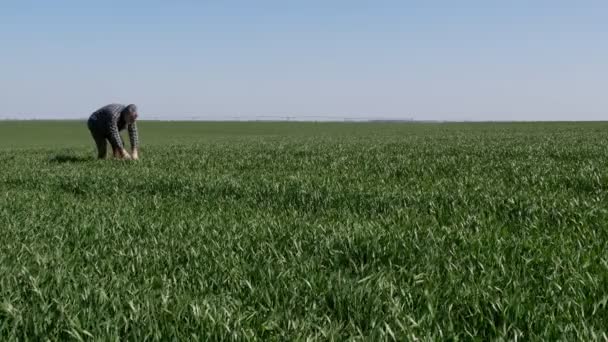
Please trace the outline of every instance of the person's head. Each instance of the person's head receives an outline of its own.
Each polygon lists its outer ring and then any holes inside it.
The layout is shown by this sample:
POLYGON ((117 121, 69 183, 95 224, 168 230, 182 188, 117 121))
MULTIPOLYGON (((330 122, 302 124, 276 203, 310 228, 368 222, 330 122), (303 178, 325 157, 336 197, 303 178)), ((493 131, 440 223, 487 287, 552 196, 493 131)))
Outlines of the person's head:
POLYGON ((131 124, 135 122, 138 116, 138 113, 136 105, 132 104, 128 104, 123 111, 123 115, 125 119, 125 121, 129 124, 131 124))

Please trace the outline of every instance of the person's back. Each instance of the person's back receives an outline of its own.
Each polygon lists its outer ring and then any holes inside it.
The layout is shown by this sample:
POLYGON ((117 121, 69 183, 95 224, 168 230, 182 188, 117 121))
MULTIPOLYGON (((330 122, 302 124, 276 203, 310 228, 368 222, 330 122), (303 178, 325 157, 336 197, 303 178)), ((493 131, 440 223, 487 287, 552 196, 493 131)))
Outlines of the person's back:
POLYGON ((88 127, 97 146, 98 154, 98 158, 102 159, 106 157, 107 141, 112 146, 113 152, 115 157, 129 159, 138 159, 138 131, 136 121, 138 116, 137 107, 132 104, 126 106, 119 104, 110 104, 100 108, 90 115, 88 122, 88 127), (125 148, 120 132, 127 127, 132 151, 132 156, 129 155, 125 148))

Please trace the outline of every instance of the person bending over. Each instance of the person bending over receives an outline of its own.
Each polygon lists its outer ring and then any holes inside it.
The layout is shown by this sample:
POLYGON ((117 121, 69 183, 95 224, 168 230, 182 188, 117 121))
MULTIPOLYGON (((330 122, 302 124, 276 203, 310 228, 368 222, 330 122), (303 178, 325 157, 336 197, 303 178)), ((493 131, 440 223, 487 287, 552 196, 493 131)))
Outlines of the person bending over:
POLYGON ((138 150, 139 145, 136 121, 138 114, 137 107, 133 104, 126 105, 116 104, 110 104, 104 106, 92 113, 88 120, 88 127, 96 144, 99 159, 105 159, 106 155, 107 141, 112 147, 114 157, 120 159, 139 159, 138 150), (132 150, 131 156, 125 148, 125 144, 119 132, 127 128, 132 150))

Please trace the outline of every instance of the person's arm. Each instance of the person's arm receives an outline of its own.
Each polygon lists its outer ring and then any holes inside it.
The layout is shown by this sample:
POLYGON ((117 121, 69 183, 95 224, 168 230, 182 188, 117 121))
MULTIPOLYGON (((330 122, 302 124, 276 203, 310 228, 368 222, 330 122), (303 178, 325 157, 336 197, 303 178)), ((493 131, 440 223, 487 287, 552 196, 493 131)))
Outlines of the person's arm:
POLYGON ((114 120, 110 120, 109 124, 110 138, 109 136, 110 143, 114 149, 115 153, 117 153, 120 158, 130 159, 130 155, 128 153, 125 149, 121 138, 119 134, 119 130, 118 129, 117 124, 114 120))
POLYGON ((128 125, 128 130, 130 142, 132 150, 132 158, 136 160, 138 159, 138 148, 139 146, 138 131, 136 122, 132 122, 134 123, 128 125))

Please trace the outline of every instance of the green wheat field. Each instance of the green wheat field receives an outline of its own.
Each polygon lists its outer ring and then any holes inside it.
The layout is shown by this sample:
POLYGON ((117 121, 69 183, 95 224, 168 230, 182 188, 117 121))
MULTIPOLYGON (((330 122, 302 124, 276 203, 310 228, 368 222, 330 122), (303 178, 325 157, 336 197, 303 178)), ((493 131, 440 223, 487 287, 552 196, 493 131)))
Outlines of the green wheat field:
POLYGON ((203 340, 591 340, 608 341, 608 123, 292 123, 140 122, 141 161, 98 160, 84 121, 12 122, 0 122, 0 340, 203 340))

